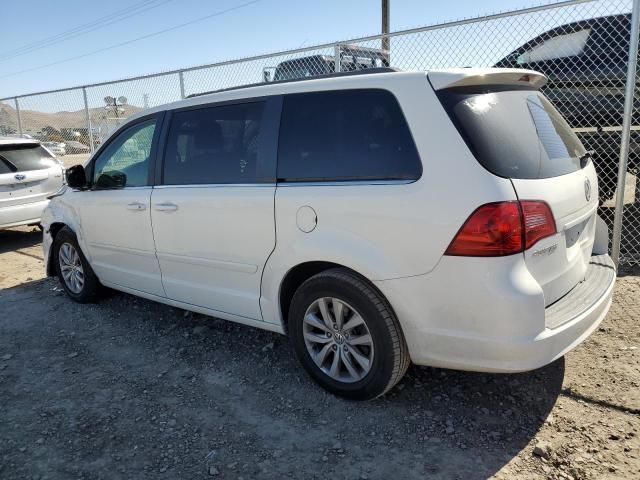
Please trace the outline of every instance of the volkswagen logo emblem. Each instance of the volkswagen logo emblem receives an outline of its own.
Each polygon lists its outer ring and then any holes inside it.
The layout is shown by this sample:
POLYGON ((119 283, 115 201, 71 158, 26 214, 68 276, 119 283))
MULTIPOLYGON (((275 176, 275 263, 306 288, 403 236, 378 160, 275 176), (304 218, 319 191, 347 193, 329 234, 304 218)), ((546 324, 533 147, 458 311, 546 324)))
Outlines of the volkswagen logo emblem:
POLYGON ((591 183, 589 179, 587 178, 586 177, 584 184, 585 197, 588 203, 589 200, 590 202, 591 194, 591 183))
POLYGON ((346 339, 342 333, 337 332, 335 333, 334 334, 334 338, 337 344, 341 345, 344 344, 346 339))
POLYGON ((21 181, 25 179, 26 177, 26 175, 22 174, 17 174, 14 177, 17 181, 21 181))

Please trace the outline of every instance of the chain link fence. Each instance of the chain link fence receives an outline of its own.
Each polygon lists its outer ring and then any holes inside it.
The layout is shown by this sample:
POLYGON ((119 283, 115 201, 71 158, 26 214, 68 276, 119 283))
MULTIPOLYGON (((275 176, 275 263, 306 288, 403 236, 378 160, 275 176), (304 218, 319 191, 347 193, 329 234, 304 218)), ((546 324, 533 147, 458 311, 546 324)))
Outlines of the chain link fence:
MULTIPOLYGON (((529 68, 543 72, 550 80, 543 90, 559 109, 592 154, 598 172, 601 201, 600 214, 612 230, 617 194, 625 197, 619 262, 624 265, 640 265, 640 183, 637 179, 640 156, 640 108, 635 100, 632 118, 627 180, 623 192, 616 191, 631 29, 632 0, 571 0, 535 7, 368 37, 240 59, 159 74, 54 91, 0 99, 0 134, 27 134, 43 141, 63 143, 66 153, 63 159, 67 165, 82 162, 128 117, 144 109, 184 98, 189 95, 241 85, 298 78, 375 67, 389 66, 403 70, 425 70, 455 67, 500 67, 529 68)), ((640 92, 638 84, 634 79, 634 101, 640 92)))

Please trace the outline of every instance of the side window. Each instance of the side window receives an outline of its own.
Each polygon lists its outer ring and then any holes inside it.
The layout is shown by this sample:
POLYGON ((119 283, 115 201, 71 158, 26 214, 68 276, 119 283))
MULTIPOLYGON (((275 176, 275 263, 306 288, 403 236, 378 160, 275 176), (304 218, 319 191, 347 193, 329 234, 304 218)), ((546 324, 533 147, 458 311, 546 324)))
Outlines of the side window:
POLYGON ((259 183, 262 177, 263 150, 261 146, 262 138, 262 120, 265 102, 251 102, 242 104, 208 107, 175 112, 170 125, 165 152, 163 172, 163 183, 169 185, 239 183, 259 183))
POLYGON ((421 176, 422 165, 405 118, 395 97, 389 91, 374 89, 319 92, 287 95, 284 99, 280 130, 278 157, 278 178, 285 181, 395 180, 415 180, 421 176))
POLYGON ((520 55, 517 59, 518 64, 526 64, 531 63, 577 56, 583 53, 585 47, 591 31, 590 29, 584 29, 579 31, 553 37, 546 40, 520 55))
POLYGON ((148 180, 150 156, 154 133, 156 125, 156 120, 152 119, 132 126, 121 133, 106 148, 95 161, 93 183, 98 188, 118 188, 148 185, 148 180))

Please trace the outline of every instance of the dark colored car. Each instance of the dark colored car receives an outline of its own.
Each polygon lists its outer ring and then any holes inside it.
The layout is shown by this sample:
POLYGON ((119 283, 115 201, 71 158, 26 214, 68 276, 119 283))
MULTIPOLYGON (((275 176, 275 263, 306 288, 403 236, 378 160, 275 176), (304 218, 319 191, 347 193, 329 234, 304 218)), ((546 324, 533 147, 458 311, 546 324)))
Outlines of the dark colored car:
POLYGON ((90 148, 82 143, 77 141, 65 141, 66 146, 65 148, 67 154, 86 154, 90 153, 90 148))
MULTIPOLYGON (((281 62, 275 67, 268 67, 263 70, 263 80, 267 82, 274 81, 290 80, 321 75, 336 73, 336 57, 331 55, 310 55, 312 56, 301 57, 281 62)), ((354 71, 363 69, 389 66, 389 55, 387 51, 375 48, 371 48, 345 44, 338 47, 338 52, 340 59, 340 72, 354 71)))
MULTIPOLYGON (((495 64, 494 67, 526 68, 538 71, 546 75, 549 80, 543 91, 559 110, 580 138, 587 149, 594 151, 594 162, 598 171, 601 197, 606 200, 613 195, 616 185, 624 101, 624 95, 631 23, 631 14, 621 14, 584 20, 560 26, 546 32, 526 43, 495 64)), ((638 169, 640 153, 640 131, 633 129, 629 159, 629 170, 638 169)), ((640 125, 640 111, 635 111, 632 126, 640 125)))

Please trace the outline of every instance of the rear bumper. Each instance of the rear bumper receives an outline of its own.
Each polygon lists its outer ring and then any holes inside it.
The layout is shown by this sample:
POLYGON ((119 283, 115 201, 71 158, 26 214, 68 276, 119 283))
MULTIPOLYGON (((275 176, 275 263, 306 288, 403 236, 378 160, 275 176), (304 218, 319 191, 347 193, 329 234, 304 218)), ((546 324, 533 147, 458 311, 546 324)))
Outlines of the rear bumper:
POLYGON ((50 200, 36 202, 23 204, 0 208, 0 229, 30 224, 39 223, 44 209, 48 204, 50 200))
MULTIPOLYGON (((580 344, 596 329, 610 308, 616 274, 614 265, 608 255, 593 256, 584 281, 558 301, 546 308, 542 292, 521 262, 521 256, 504 257, 498 261, 497 272, 464 267, 459 258, 445 257, 435 271, 423 277, 376 282, 396 310, 406 338, 412 360, 416 364, 464 370, 492 372, 515 372, 531 370, 552 362, 580 344), (439 278, 426 279, 439 271, 439 278), (459 292, 453 299, 452 291, 459 292)), ((481 264, 485 259, 470 259, 481 264)))

